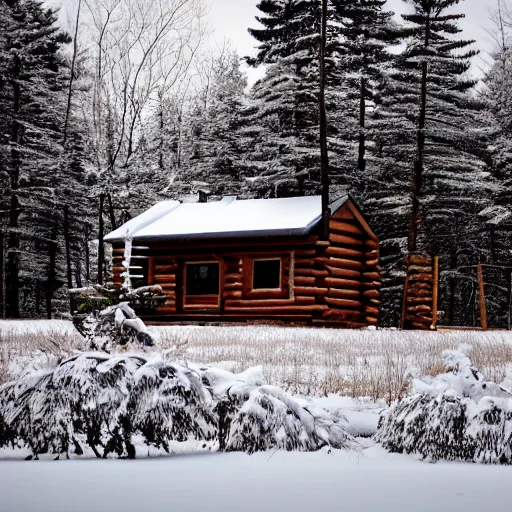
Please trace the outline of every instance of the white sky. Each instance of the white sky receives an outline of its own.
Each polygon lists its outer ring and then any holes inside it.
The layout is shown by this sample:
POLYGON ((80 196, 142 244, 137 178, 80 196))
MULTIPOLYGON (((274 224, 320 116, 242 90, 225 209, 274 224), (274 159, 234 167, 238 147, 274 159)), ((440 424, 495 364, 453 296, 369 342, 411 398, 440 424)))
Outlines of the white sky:
MULTIPOLYGON (((221 41, 227 39, 231 41, 233 46, 241 56, 254 54, 254 48, 257 42, 253 39, 247 31, 248 27, 257 27, 255 17, 258 12, 257 6, 258 0, 207 0, 210 6, 209 21, 215 31, 214 36, 216 40, 221 41)), ((489 61, 487 52, 490 48, 490 37, 484 30, 490 26, 489 15, 489 10, 495 4, 495 0, 461 0, 453 12, 463 12, 467 15, 460 25, 464 30, 462 37, 469 39, 474 39, 478 41, 477 47, 481 50, 481 55, 475 59, 474 68, 475 73, 481 75, 481 71, 489 61)), ((405 0, 388 0, 389 9, 397 13, 403 12, 407 7, 405 0)), ((250 83, 259 73, 254 70, 248 70, 250 83)))

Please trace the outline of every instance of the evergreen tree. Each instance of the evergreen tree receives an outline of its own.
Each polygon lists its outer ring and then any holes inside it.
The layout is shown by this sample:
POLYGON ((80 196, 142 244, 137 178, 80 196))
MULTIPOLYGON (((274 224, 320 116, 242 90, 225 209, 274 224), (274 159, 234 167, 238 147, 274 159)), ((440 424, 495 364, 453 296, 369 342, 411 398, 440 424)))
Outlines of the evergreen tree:
MULTIPOLYGON (((456 4, 456 0, 410 0, 413 10, 412 14, 403 15, 409 38, 405 49, 389 72, 376 112, 379 133, 374 156, 381 161, 377 181, 383 183, 389 179, 386 192, 379 191, 379 185, 374 187, 375 197, 370 199, 384 206, 383 215, 397 215, 390 225, 389 233, 380 233, 387 277, 392 279, 388 282, 396 298, 401 256, 406 248, 411 251, 418 249, 440 255, 447 279, 442 279, 441 284, 448 287, 442 295, 449 301, 442 306, 447 310, 449 319, 453 321, 454 303, 454 290, 452 286, 459 266, 474 262, 482 246, 479 235, 481 230, 477 215, 486 205, 486 170, 485 133, 479 122, 480 103, 470 94, 476 82, 467 76, 471 59, 478 52, 468 49, 472 42, 453 38, 459 33, 458 22, 464 15, 447 13, 448 9, 456 4), (409 230, 405 223, 405 216, 410 218, 409 230), (410 235, 405 245, 407 231, 410 235)), ((388 230, 388 224, 381 219, 377 224, 388 230)))
POLYGON ((6 301, 5 308, 8 317, 19 317, 21 313, 28 314, 42 313, 42 301, 46 298, 46 315, 51 316, 53 292, 62 285, 62 254, 59 248, 63 247, 62 230, 62 213, 59 188, 61 177, 59 164, 62 149, 60 145, 65 81, 62 58, 58 49, 70 39, 56 27, 56 13, 50 9, 44 9, 40 2, 28 0, 2 2, 3 22, 5 29, 1 54, 2 82, 1 101, 5 119, 2 125, 2 153, 4 157, 3 177, 7 179, 4 200, 6 214, 2 218, 3 229, 7 239, 5 270, 6 301))

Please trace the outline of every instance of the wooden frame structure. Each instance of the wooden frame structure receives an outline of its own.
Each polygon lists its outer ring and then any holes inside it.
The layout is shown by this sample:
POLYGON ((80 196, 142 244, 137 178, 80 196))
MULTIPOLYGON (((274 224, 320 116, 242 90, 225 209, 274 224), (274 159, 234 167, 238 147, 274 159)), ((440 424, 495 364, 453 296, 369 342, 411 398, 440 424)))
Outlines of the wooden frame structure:
MULTIPOLYGON (((381 270, 379 264, 379 243, 356 204, 348 196, 331 208, 329 223, 329 240, 322 236, 321 216, 304 234, 254 235, 247 233, 242 236, 194 237, 138 239, 135 233, 132 244, 132 258, 144 258, 148 260, 148 285, 160 284, 167 299, 164 304, 152 311, 139 311, 140 316, 148 323, 199 322, 203 323, 234 322, 264 322, 300 325, 324 325, 344 327, 364 327, 378 324, 380 302, 381 270), (210 297, 192 298, 186 294, 187 264, 209 264, 219 262, 219 293, 210 297), (280 288, 255 289, 253 285, 254 261, 280 259, 280 288)), ((112 286, 119 287, 123 282, 124 241, 113 241, 113 273, 112 286)))

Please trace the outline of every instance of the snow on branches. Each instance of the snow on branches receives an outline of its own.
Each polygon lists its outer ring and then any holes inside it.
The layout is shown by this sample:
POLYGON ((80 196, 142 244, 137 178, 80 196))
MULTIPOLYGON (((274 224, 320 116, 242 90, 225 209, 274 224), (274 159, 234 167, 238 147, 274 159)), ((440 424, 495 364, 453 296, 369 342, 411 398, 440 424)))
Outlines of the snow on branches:
POLYGON ((29 447, 34 458, 46 453, 69 456, 70 452, 81 456, 87 449, 99 457, 113 455, 132 458, 136 456, 136 440, 170 453, 170 443, 192 440, 217 442, 220 450, 252 452, 271 449, 311 451, 324 447, 347 448, 351 446, 351 437, 346 432, 343 418, 300 402, 277 388, 262 385, 261 368, 251 369, 237 375, 216 368, 188 365, 183 362, 167 361, 156 355, 121 354, 85 353, 64 360, 55 369, 34 373, 0 387, 0 445, 29 447))
POLYGON ((481 373, 473 366, 469 356, 469 348, 464 346, 456 350, 448 350, 443 352, 446 373, 433 377, 423 376, 413 380, 411 394, 397 403, 383 415, 375 440, 382 443, 384 447, 393 452, 415 453, 430 461, 447 460, 471 461, 498 464, 512 464, 512 392, 492 382, 486 381, 481 373))

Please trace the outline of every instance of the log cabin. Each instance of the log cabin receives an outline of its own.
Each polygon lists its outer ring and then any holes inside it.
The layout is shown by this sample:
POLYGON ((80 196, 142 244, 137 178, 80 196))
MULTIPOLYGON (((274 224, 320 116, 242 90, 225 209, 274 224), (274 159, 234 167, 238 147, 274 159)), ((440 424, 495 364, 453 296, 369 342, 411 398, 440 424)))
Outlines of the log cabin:
POLYGON ((112 244, 112 286, 121 287, 125 281, 123 263, 128 266, 132 287, 159 284, 163 291, 166 301, 151 310, 139 311, 139 315, 149 324, 249 322, 301 325, 318 325, 359 328, 377 324, 379 316, 381 276, 379 261, 379 242, 353 199, 346 194, 329 205, 329 237, 322 236, 321 196, 242 200, 229 196, 214 202, 182 203, 170 200, 159 203, 106 236, 104 241, 112 244), (131 254, 128 264, 124 248, 128 246, 131 254))

